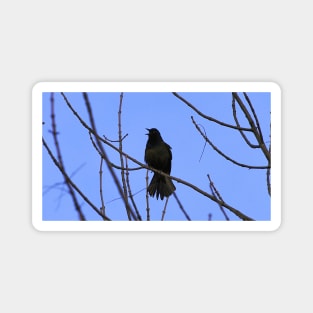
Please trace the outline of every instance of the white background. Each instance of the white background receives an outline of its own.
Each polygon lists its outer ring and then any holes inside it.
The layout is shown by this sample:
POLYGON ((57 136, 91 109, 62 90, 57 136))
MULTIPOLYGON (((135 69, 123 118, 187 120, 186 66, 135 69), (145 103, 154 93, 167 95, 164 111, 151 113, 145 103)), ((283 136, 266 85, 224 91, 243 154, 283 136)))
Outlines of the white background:
POLYGON ((311 96, 312 80, 311 10, 307 1, 281 2, 221 1, 217 2, 199 1, 188 2, 176 1, 114 1, 90 2, 62 1, 45 2, 31 1, 17 1, 0 4, 1 60, 1 157, 2 203, 0 224, 1 238, 1 312, 29 311, 36 312, 175 312, 221 312, 238 311, 243 312, 310 311, 312 307, 310 284, 312 280, 312 206, 308 196, 312 194, 311 138, 312 100, 311 96), (160 233, 60 232, 37 232, 31 224, 31 89, 38 81, 275 81, 282 87, 282 225, 277 232, 164 232, 160 233))

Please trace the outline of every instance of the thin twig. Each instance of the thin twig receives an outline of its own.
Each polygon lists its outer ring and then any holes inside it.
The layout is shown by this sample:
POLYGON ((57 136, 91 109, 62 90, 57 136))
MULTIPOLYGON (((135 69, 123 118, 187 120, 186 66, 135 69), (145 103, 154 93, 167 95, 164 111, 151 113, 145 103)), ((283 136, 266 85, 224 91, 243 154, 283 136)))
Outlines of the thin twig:
POLYGON ((110 219, 99 210, 84 194, 76 185, 70 178, 67 174, 62 166, 57 160, 53 154, 49 147, 45 141, 43 137, 42 139, 43 145, 46 149, 50 157, 56 166, 60 171, 66 179, 68 182, 77 192, 84 200, 87 204, 89 204, 92 209, 99 215, 106 220, 110 221, 110 219))
MULTIPOLYGON (((234 97, 232 97, 232 107, 233 115, 235 122, 238 127, 240 127, 240 125, 239 121, 237 117, 236 106, 236 102, 234 97)), ((243 131, 239 129, 239 131, 244 140, 247 144, 248 145, 252 148, 260 148, 260 145, 258 145, 252 144, 246 135, 243 131)))
MULTIPOLYGON (((118 129, 119 147, 119 151, 122 152, 123 151, 122 138, 122 130, 121 119, 122 111, 123 95, 123 91, 120 95, 120 100, 118 114, 118 129)), ((121 172, 122 183, 124 196, 125 201, 128 203, 128 196, 126 183, 124 165, 123 156, 120 152, 120 156, 121 172)), ((130 212, 131 211, 126 209, 127 215, 129 220, 131 220, 131 216, 130 212)))
POLYGON ((166 199, 163 211, 162 210, 162 214, 161 221, 164 221, 165 213, 166 215, 166 210, 169 198, 170 197, 166 197, 166 199))
POLYGON ((105 208, 103 196, 103 190, 102 185, 103 187, 102 178, 103 172, 102 167, 103 163, 103 159, 101 156, 100 161, 100 168, 99 172, 100 180, 100 197, 102 206, 101 207, 101 212, 102 212, 104 216, 105 214, 105 208))
POLYGON ((270 162, 270 155, 263 140, 263 139, 258 131, 258 130, 250 114, 242 101, 239 96, 236 92, 231 93, 239 105, 241 109, 245 115, 252 129, 252 131, 257 140, 262 151, 266 158, 267 158, 268 162, 270 162))
POLYGON ((239 129, 245 131, 251 131, 251 129, 249 128, 243 128, 228 124, 206 115, 200 111, 189 102, 181 96, 179 95, 175 92, 173 92, 174 97, 175 96, 183 102, 192 109, 199 115, 204 118, 208 120, 216 123, 220 125, 234 129, 239 130, 239 129))
POLYGON ((142 219, 136 204, 134 199, 133 194, 131 190, 130 180, 129 179, 128 162, 127 158, 125 156, 126 170, 125 169, 126 177, 126 181, 128 192, 129 197, 131 201, 137 215, 138 220, 140 220, 141 221, 142 219))
POLYGON ((107 139, 109 138, 104 135, 103 136, 107 141, 112 142, 119 142, 124 140, 128 135, 128 133, 124 135, 121 139, 115 140, 107 139))
POLYGON ((193 116, 191 116, 192 121, 196 128, 202 136, 210 145, 215 151, 229 161, 239 166, 251 169, 266 169, 269 167, 267 166, 257 166, 249 165, 242 163, 240 163, 231 158, 224 153, 216 147, 202 131, 194 120, 193 116))
POLYGON ((253 106, 246 92, 243 92, 245 98, 248 103, 249 106, 254 117, 258 131, 259 134, 262 142, 264 142, 263 137, 262 131, 260 125, 257 115, 253 106))
POLYGON ((150 219, 150 214, 149 199, 148 189, 149 181, 149 177, 148 172, 149 174, 149 169, 147 169, 146 174, 146 207, 147 217, 147 221, 151 220, 150 219))
MULTIPOLYGON (((57 153, 57 158, 60 165, 64 170, 65 172, 65 169, 61 152, 60 146, 58 140, 58 135, 55 118, 55 113, 54 108, 55 110, 54 101, 54 93, 51 93, 50 101, 51 103, 51 115, 52 133, 57 153)), ((77 211, 79 218, 81 221, 85 221, 86 219, 82 211, 72 187, 69 183, 65 176, 63 174, 64 180, 65 178, 65 183, 67 186, 72 199, 74 204, 75 210, 77 211)))
MULTIPOLYGON (((267 184, 267 188, 269 196, 271 196, 271 171, 270 167, 267 171, 266 176, 267 184)), ((269 146, 269 151, 271 154, 271 143, 269 146)))
MULTIPOLYGON (((122 167, 115 164, 111 162, 110 161, 110 165, 115 168, 118 169, 123 170, 121 169, 126 170, 126 168, 122 168, 122 167)), ((143 169, 143 167, 139 166, 141 167, 127 168, 128 171, 134 171, 143 169)))
MULTIPOLYGON (((43 195, 44 195, 54 189, 58 189, 60 185, 61 186, 63 187, 59 189, 62 191, 64 191, 64 181, 61 182, 58 182, 48 186, 44 186, 44 188, 43 195)), ((76 174, 86 163, 84 163, 81 165, 76 169, 68 176, 71 178, 73 178, 76 174)))
MULTIPOLYGON (((134 171, 139 170, 144 168, 140 166, 132 168, 127 167, 127 168, 117 165, 114 163, 110 161, 109 162, 110 166, 112 166, 114 168, 121 170, 125 170, 127 169, 127 171, 134 171)), ((89 133, 90 139, 94 147, 98 153, 101 158, 102 156, 102 155, 100 151, 96 145, 92 137, 92 133, 90 130, 89 133)), ((123 153, 121 154, 125 156, 125 154, 123 153)), ((106 138, 105 135, 104 138, 106 138)), ((111 140, 110 142, 112 142, 111 140)))
POLYGON ((191 219, 185 210, 181 202, 177 196, 176 192, 173 193, 175 199, 176 199, 177 202, 179 207, 188 221, 191 221, 191 219))
MULTIPOLYGON (((110 165, 110 162, 105 150, 102 145, 101 137, 97 135, 95 136, 97 143, 97 145, 107 165, 109 171, 121 196, 124 202, 126 209, 126 211, 130 213, 132 217, 132 218, 136 219, 136 216, 129 204, 127 198, 125 199, 124 193, 116 174, 115 173, 113 169, 110 165)), ((91 107, 87 93, 84 92, 83 95, 87 109, 91 125, 91 128, 88 127, 89 129, 93 134, 93 135, 97 134, 96 128, 95 124, 91 107)), ((66 99, 66 102, 69 106, 69 103, 67 99, 64 94, 65 93, 61 93, 64 99, 66 99)))
MULTIPOLYGON (((210 188, 213 196, 222 201, 224 200, 222 198, 218 191, 214 185, 213 181, 211 179, 209 174, 207 174, 207 176, 210 182, 210 188)), ((218 205, 219 207, 226 220, 228 221, 230 220, 225 211, 223 207, 219 204, 218 205)))
MULTIPOLYGON (((200 162, 204 153, 207 142, 208 141, 204 141, 204 144, 203 149, 201 153, 201 155, 199 159, 199 163, 200 162)), ((201 126, 206 137, 206 132, 204 127, 200 124, 197 125, 201 126)))
MULTIPOLYGON (((121 199, 121 197, 117 197, 109 201, 107 201, 107 205, 108 204, 121 199)), ((146 188, 142 188, 142 189, 134 193, 133 192, 133 197, 145 190, 146 190, 146 188)))

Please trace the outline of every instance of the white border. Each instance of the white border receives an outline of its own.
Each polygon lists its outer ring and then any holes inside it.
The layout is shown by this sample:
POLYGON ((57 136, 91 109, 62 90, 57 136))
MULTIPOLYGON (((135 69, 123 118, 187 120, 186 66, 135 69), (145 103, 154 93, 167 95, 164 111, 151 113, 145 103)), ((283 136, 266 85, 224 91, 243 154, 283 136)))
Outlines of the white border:
POLYGON ((276 83, 270 82, 40 82, 33 87, 32 94, 32 222, 35 229, 42 231, 273 231, 278 229, 281 223, 281 89, 276 83), (271 150, 272 159, 271 182, 272 186, 271 207, 271 221, 190 221, 148 221, 112 221, 108 222, 98 221, 42 221, 42 92, 67 92, 139 92, 237 92, 271 92, 271 150))

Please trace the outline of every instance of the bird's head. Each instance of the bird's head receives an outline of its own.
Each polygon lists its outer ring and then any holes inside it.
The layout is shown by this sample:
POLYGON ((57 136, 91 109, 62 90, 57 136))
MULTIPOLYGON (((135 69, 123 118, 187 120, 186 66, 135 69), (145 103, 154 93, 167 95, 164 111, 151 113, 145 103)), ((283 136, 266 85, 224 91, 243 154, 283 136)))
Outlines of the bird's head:
POLYGON ((149 133, 145 134, 149 136, 149 141, 152 142, 158 142, 163 140, 159 131, 157 130, 159 129, 153 128, 150 129, 148 128, 145 129, 149 131, 147 132, 149 133))
POLYGON ((148 130, 148 133, 145 135, 154 136, 160 135, 160 132, 155 128, 149 128, 151 129, 147 128, 145 129, 148 130))

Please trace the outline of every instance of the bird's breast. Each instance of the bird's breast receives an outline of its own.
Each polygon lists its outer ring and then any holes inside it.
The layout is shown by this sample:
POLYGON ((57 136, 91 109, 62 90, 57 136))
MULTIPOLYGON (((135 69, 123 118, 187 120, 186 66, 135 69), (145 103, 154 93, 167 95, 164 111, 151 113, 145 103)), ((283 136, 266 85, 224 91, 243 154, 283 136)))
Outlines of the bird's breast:
POLYGON ((168 164, 170 161, 170 155, 167 148, 162 145, 159 146, 151 147, 147 147, 145 153, 145 162, 150 166, 162 171, 167 172, 168 170, 168 164))

